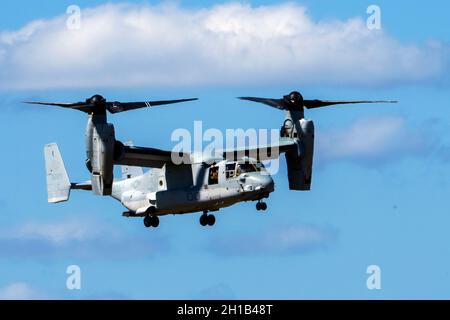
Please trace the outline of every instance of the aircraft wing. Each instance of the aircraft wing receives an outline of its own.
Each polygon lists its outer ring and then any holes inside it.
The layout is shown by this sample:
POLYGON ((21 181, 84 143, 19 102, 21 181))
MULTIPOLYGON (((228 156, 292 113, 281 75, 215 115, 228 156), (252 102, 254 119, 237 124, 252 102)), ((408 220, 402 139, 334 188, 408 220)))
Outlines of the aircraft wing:
POLYGON ((280 138, 278 142, 276 143, 255 146, 253 147, 247 147, 231 149, 224 150, 222 155, 224 159, 233 160, 237 160, 246 157, 253 158, 261 161, 264 160, 277 159, 281 153, 292 151, 299 152, 299 148, 298 144, 294 139, 288 138, 280 138))
MULTIPOLYGON (((114 163, 116 164, 130 166, 140 167, 161 168, 163 167, 165 163, 171 163, 175 157, 171 156, 175 154, 172 152, 159 149, 143 147, 125 146, 124 151, 123 157, 119 160, 114 163)), ((175 155, 178 157, 182 156, 189 160, 189 154, 184 153, 175 155)))
MULTIPOLYGON (((173 163, 172 159, 185 159, 184 164, 190 163, 191 161, 196 162, 196 159, 192 160, 191 154, 187 153, 179 153, 175 154, 175 152, 152 148, 129 146, 125 146, 123 157, 114 164, 140 167, 161 168, 167 163, 173 163)), ((238 148, 228 149, 216 152, 217 156, 217 160, 225 159, 232 160, 236 160, 247 157, 263 161, 261 160, 277 159, 281 153, 288 152, 288 151, 299 152, 299 147, 297 143, 294 139, 286 138, 280 138, 278 142, 270 144, 238 148)), ((210 160, 203 158, 203 162, 210 160)))

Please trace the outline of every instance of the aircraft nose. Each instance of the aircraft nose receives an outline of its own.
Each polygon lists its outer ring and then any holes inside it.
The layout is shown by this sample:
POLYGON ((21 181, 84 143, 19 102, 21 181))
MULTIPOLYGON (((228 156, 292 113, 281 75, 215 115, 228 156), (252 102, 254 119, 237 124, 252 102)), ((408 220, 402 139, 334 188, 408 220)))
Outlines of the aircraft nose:
POLYGON ((258 180, 258 184, 260 187, 266 191, 270 192, 274 191, 274 182, 271 176, 269 175, 260 175, 257 180, 258 180))
POLYGON ((267 180, 269 180, 265 187, 268 191, 273 192, 274 190, 274 183, 273 179, 269 176, 268 175, 269 179, 267 180))

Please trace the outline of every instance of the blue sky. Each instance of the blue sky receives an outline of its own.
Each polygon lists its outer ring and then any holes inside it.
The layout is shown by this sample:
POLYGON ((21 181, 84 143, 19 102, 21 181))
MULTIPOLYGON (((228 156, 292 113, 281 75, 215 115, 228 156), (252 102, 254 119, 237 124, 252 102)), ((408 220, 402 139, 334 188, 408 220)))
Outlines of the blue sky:
POLYGON ((3 1, 0 13, 0 133, 3 138, 3 186, 0 195, 0 298, 145 298, 154 299, 187 298, 362 299, 450 298, 449 197, 450 140, 447 135, 450 118, 448 5, 440 1, 414 2, 377 1, 382 13, 382 31, 369 31, 365 29, 366 9, 373 1, 312 1, 281 3, 274 1, 223 2, 183 1, 160 4, 138 1, 135 6, 111 5, 104 8, 103 1, 68 1, 3 1), (50 206, 46 201, 43 144, 58 142, 72 180, 80 181, 88 178, 84 163, 84 115, 71 111, 25 106, 20 101, 32 99, 79 101, 98 92, 112 100, 130 100, 199 97, 199 102, 110 116, 120 140, 132 139, 139 145, 171 149, 170 135, 175 128, 192 129, 194 120, 202 120, 204 128, 279 128, 283 115, 275 109, 240 102, 233 97, 247 95, 278 97, 295 89, 308 98, 339 99, 398 99, 398 105, 349 106, 307 111, 307 117, 316 121, 317 141, 312 192, 301 193, 288 190, 285 163, 275 177, 276 191, 268 200, 269 211, 261 215, 251 203, 239 204, 218 213, 215 228, 201 228, 196 215, 162 217, 160 229, 144 229, 141 219, 123 219, 121 205, 109 198, 100 198, 84 192, 73 192, 69 202, 50 206), (65 12, 70 3, 81 6, 83 29, 74 34, 64 30, 65 12), (77 263, 82 269, 82 291, 66 290, 66 266, 77 263), (382 290, 366 289, 366 267, 379 264, 382 272, 382 290))

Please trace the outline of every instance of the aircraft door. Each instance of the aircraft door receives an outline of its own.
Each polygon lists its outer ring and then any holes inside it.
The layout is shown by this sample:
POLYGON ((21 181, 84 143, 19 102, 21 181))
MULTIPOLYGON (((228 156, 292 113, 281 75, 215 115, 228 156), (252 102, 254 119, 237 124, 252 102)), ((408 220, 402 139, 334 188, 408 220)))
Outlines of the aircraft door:
POLYGON ((217 185, 219 182, 219 166, 212 166, 209 168, 208 181, 208 185, 217 185))

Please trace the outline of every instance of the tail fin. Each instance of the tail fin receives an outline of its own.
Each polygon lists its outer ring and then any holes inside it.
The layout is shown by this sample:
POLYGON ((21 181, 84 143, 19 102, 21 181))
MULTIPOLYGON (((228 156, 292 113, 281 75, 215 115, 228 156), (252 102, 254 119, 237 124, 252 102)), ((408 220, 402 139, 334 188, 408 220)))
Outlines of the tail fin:
POLYGON ((66 201, 69 199, 70 192, 71 188, 71 184, 66 170, 57 144, 53 143, 45 146, 44 149, 46 172, 47 190, 49 203, 56 203, 66 201))

